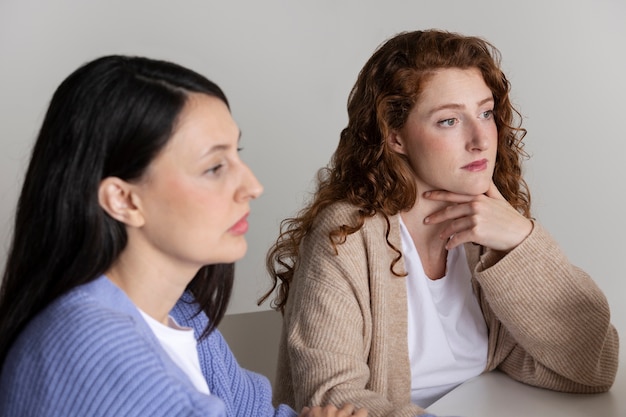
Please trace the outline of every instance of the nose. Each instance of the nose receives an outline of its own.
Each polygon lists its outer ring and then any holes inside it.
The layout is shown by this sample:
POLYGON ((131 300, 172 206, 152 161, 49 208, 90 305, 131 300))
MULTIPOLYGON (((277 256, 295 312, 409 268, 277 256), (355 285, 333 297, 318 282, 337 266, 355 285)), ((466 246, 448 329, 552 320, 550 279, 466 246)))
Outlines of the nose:
POLYGON ((241 184, 237 191, 236 196, 237 201, 245 201, 255 199, 261 195, 263 191, 263 187, 247 164, 242 163, 243 170, 241 184))
POLYGON ((468 138, 467 143, 467 149, 470 151, 483 151, 488 149, 490 142, 489 138, 492 133, 493 127, 489 124, 484 121, 480 120, 472 120, 471 123, 465 125, 468 126, 466 134, 468 138))

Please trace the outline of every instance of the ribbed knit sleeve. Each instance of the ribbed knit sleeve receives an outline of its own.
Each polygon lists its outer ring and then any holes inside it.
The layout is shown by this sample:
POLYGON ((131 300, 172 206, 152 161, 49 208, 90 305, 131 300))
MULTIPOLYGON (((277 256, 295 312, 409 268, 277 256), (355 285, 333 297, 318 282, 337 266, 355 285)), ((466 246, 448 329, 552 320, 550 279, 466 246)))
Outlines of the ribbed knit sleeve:
MULTIPOLYGON (((227 416, 236 417, 296 417, 296 412, 284 404, 274 409, 272 402, 272 393, 268 378, 240 367, 222 335, 218 330, 214 330, 208 337, 199 341, 198 348, 200 363, 203 373, 208 383, 211 393, 221 398, 225 404, 227 416)), ((171 314, 179 324, 194 328, 197 337, 202 333, 207 324, 207 316, 202 312, 198 313, 198 306, 193 301, 193 297, 187 292, 174 308, 171 314)))
POLYGON ((483 302, 483 310, 490 329, 491 362, 490 369, 498 367, 516 379, 529 384, 561 391, 585 393, 603 392, 611 387, 617 370, 619 346, 616 329, 611 325, 609 307, 605 296, 587 273, 570 263, 555 241, 540 224, 535 223, 533 231, 525 241, 505 256, 487 250, 476 265, 475 276, 480 286, 483 302))
POLYGON ((215 396, 207 396, 194 389, 189 382, 184 380, 185 375, 157 354, 152 340, 145 338, 132 317, 100 306, 97 299, 85 295, 80 291, 74 291, 53 304, 31 322, 12 347, 3 367, 0 379, 0 416, 43 417, 89 417, 122 416, 126 417, 225 416, 224 403, 215 396))

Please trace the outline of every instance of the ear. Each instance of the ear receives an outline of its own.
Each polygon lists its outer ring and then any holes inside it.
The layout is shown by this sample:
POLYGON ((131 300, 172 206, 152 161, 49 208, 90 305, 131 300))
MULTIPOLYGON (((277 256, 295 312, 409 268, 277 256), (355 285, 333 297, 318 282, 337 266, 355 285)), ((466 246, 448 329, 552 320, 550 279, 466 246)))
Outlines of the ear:
POLYGON ((406 155, 406 151, 405 149, 404 142, 400 133, 395 130, 391 130, 386 139, 386 140, 391 150, 399 154, 406 155))
POLYGON ((132 185, 117 177, 107 177, 101 181, 98 192, 99 204, 108 215, 120 222, 132 227, 141 227, 144 223, 144 219, 138 203, 138 196, 134 193, 132 185))

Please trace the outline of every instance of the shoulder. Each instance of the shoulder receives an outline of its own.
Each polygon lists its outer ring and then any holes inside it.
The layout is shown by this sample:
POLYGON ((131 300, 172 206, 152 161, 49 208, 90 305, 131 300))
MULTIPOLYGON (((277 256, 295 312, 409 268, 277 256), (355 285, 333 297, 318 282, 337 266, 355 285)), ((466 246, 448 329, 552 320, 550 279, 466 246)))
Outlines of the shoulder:
POLYGON ((22 336, 28 338, 55 338, 62 335, 79 337, 86 334, 98 334, 115 329, 127 327, 132 328, 135 322, 133 317, 112 306, 106 304, 89 292, 79 287, 55 300, 40 313, 29 323, 22 336))
MULTIPOLYGON (((311 261, 318 264, 322 259, 332 258, 336 256, 361 259, 370 252, 378 254, 377 256, 387 256, 396 257, 397 253, 388 245, 401 249, 399 215, 385 216, 379 213, 363 218, 361 227, 342 237, 335 234, 345 227, 350 228, 357 227, 360 222, 360 208, 347 202, 337 202, 327 207, 319 213, 312 228, 304 239, 300 251, 300 261, 304 262, 307 257, 312 257, 311 261)), ((320 267, 319 263, 316 268, 320 267)))
POLYGON ((314 227, 335 227, 343 225, 354 225, 358 220, 360 208, 347 202, 335 202, 321 210, 314 222, 314 227))
POLYGON ((312 229, 303 240, 299 252, 298 264, 293 277, 304 275, 310 278, 314 276, 330 280, 334 280, 332 271, 348 276, 356 274, 355 268, 367 276, 368 263, 374 259, 379 263, 387 268, 398 255, 401 245, 399 216, 395 215, 386 217, 380 213, 364 217, 361 227, 343 236, 339 233, 345 225, 348 229, 359 225, 359 207, 343 202, 333 204, 322 211, 312 229))
MULTIPOLYGON (((326 233, 344 226, 352 227, 357 226, 360 220, 362 209, 359 207, 344 201, 334 203, 323 209, 318 215, 313 225, 313 231, 318 233, 322 231, 326 233)), ((367 230, 377 233, 386 233, 388 224, 393 234, 395 228, 399 234, 399 228, 398 215, 385 217, 382 213, 377 213, 371 216, 365 216, 363 219, 363 225, 356 233, 367 230)))
POLYGON ((132 303, 122 292, 105 278, 77 287, 54 301, 28 323, 11 348, 3 366, 3 379, 7 376, 30 387, 57 381, 77 386, 82 379, 85 384, 105 385, 111 384, 115 377, 137 374, 149 368, 162 369, 166 366, 158 352, 158 343, 132 303))
MULTIPOLYGON (((76 415, 79 411, 85 415, 107 415, 115 410, 126 411, 125 415, 137 416, 148 410, 152 410, 151 415, 169 415, 167 410, 184 408, 191 411, 191 402, 207 402, 208 397, 189 388, 172 364, 168 363, 146 325, 135 315, 125 310, 126 300, 106 293, 98 297, 89 289, 79 287, 59 298, 28 324, 11 349, 0 376, 2 396, 13 409, 24 411, 33 407, 55 410, 51 415, 76 415), (20 396, 28 392, 29 402, 21 405, 20 396), (97 411, 91 408, 90 403, 99 404, 97 411)), ((218 400, 211 408, 222 413, 223 407, 218 400)))
POLYGON ((33 319, 20 334, 11 349, 9 358, 18 366, 27 366, 40 362, 45 362, 47 367, 54 368, 63 361, 71 361, 71 363, 92 363, 102 357, 106 357, 108 352, 115 350, 128 350, 144 342, 138 336, 136 318, 103 304, 99 300, 80 288, 76 288, 67 294, 57 299, 33 319))

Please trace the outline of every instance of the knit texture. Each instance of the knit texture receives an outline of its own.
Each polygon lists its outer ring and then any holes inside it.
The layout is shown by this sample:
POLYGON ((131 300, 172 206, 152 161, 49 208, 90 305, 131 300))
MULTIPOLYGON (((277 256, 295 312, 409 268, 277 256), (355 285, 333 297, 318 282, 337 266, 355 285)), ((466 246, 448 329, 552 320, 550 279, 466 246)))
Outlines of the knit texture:
MULTIPOLYGON (((241 368, 225 340, 218 330, 214 330, 207 338, 200 341, 198 347, 201 369, 208 383, 211 393, 219 397, 225 402, 226 416, 291 417, 297 415, 289 406, 281 405, 275 409, 272 405, 272 394, 270 382, 267 378, 257 373, 241 368)), ((197 339, 208 324, 208 319, 195 303, 192 294, 185 293, 170 314, 180 325, 194 328, 197 339)))
MULTIPOLYGON (((201 364, 204 373, 213 372, 208 379, 210 391, 216 395, 204 395, 195 389, 186 375, 173 363, 128 297, 104 276, 88 284, 78 287, 56 300, 28 324, 12 347, 4 363, 0 377, 0 417, 43 417, 82 417, 117 416, 132 417, 215 416, 274 415, 269 398, 270 394, 269 386, 258 379, 250 378, 244 383, 240 381, 243 371, 232 363, 232 354, 217 331, 202 349, 201 364), (245 413, 249 406, 242 409, 233 406, 233 401, 244 397, 247 404, 264 403, 257 408, 267 410, 267 414, 245 413), (229 396, 225 395, 231 387, 235 387, 229 396), (225 401, 218 396, 224 394, 225 401)), ((280 407, 281 415, 296 415, 289 408, 280 407)))
MULTIPOLYGON (((315 404, 352 402, 370 410, 369 416, 416 416, 426 411, 410 403, 411 380, 407 336, 407 299, 405 278, 392 275, 390 265, 397 255, 387 244, 385 237, 387 223, 380 214, 367 219, 363 227, 334 249, 328 234, 338 226, 356 224, 357 209, 343 202, 330 207, 320 215, 313 229, 303 242, 285 311, 280 347, 275 401, 298 407, 307 403, 315 404)), ((567 392, 592 393, 607 391, 614 381, 618 359, 618 334, 611 324, 608 304, 600 289, 585 272, 571 264, 555 242, 538 223, 534 223, 533 231, 518 247, 505 255, 471 244, 465 245, 474 290, 478 297, 489 331, 488 365, 486 371, 498 368, 517 380, 537 386, 567 392)), ((389 242, 401 250, 399 219, 397 215, 390 218, 389 242)), ((393 268, 401 274, 405 267, 402 258, 393 268)))

